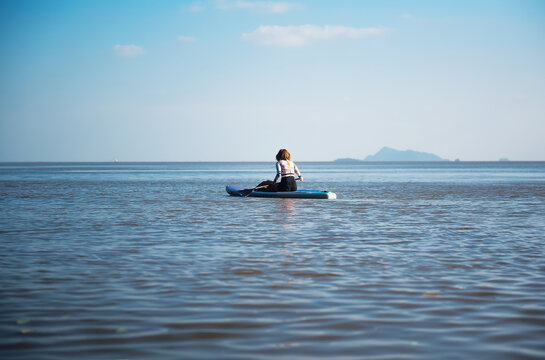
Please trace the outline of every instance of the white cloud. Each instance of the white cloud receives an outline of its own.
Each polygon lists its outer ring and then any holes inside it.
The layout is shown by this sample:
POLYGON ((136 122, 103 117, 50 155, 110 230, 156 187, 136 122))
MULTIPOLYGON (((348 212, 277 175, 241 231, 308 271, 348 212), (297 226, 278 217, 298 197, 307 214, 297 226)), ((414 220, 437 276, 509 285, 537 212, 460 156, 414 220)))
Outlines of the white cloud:
POLYGON ((119 56, 126 57, 134 57, 142 55, 146 52, 144 50, 142 47, 134 45, 120 45, 118 44, 113 47, 114 52, 119 56))
POLYGON ((178 36, 178 40, 182 42, 194 42, 197 40, 194 37, 190 36, 178 36))
POLYGON ((274 14, 279 14, 287 12, 297 7, 298 5, 294 3, 286 2, 264 1, 252 1, 240 0, 236 1, 220 0, 216 1, 217 6, 220 10, 245 9, 274 14))
POLYGON ((325 40, 343 37, 351 39, 359 39, 371 35, 378 35, 387 31, 383 28, 359 28, 340 26, 330 26, 302 25, 300 26, 261 26, 251 33, 242 34, 242 39, 263 45, 289 47, 293 47, 302 46, 318 40, 325 40))
POLYGON ((400 15, 400 18, 404 19, 404 20, 416 23, 421 23, 426 22, 426 19, 417 17, 409 13, 405 13, 400 15))
POLYGON ((270 13, 276 13, 274 14, 284 13, 294 8, 297 4, 285 2, 261 1, 235 1, 234 7, 238 8, 247 9, 253 9, 270 13))
POLYGON ((205 6, 203 5, 199 2, 194 2, 196 3, 191 4, 189 8, 189 11, 194 13, 201 12, 205 10, 206 10, 205 6))

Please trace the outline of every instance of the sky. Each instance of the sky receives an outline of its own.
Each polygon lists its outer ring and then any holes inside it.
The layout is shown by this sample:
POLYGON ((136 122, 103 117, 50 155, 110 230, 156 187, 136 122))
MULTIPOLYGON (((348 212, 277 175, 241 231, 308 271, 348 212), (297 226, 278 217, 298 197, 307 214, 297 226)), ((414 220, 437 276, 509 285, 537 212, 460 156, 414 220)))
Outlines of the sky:
POLYGON ((295 161, 326 161, 347 157, 362 159, 386 146, 397 149, 430 152, 446 159, 467 161, 524 160, 545 160, 545 0, 431 1, 301 1, 203 0, 199 1, 79 0, 0 1, 0 161, 273 161, 279 148, 288 148, 295 161))

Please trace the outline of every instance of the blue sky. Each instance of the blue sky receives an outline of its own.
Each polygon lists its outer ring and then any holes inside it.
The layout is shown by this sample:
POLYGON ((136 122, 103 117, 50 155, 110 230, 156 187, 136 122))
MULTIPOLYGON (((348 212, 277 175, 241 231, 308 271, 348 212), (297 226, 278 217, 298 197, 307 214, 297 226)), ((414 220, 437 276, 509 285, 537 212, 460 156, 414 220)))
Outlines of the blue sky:
POLYGON ((545 1, 214 1, 59 1, 1 1, 0 161, 152 161, 271 161, 279 148, 286 147, 298 161, 326 161, 341 157, 363 158, 385 146, 431 152, 445 158, 467 160, 545 160, 545 1))

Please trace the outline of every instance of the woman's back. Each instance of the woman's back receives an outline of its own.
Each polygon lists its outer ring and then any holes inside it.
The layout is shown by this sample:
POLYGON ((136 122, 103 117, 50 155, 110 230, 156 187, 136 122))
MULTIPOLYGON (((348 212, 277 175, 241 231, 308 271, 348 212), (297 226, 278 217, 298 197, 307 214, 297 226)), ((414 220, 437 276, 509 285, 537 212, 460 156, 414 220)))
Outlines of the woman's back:
POLYGON ((296 166, 295 165, 292 161, 288 160, 279 160, 277 163, 277 173, 279 173, 282 177, 289 176, 294 176, 295 174, 295 170, 296 166))

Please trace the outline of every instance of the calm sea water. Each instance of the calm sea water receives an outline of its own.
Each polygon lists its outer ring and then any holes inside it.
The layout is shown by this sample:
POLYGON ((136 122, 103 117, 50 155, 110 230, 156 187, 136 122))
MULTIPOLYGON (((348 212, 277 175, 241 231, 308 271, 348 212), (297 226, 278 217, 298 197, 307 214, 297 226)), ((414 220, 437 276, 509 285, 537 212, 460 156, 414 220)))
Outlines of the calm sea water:
POLYGON ((334 191, 338 200, 229 198, 224 189, 227 184, 251 186, 274 176, 274 163, 81 163, 0 164, 0 356, 4 359, 431 359, 545 359, 545 163, 431 163, 381 164, 297 163, 305 178, 300 188, 334 191))

